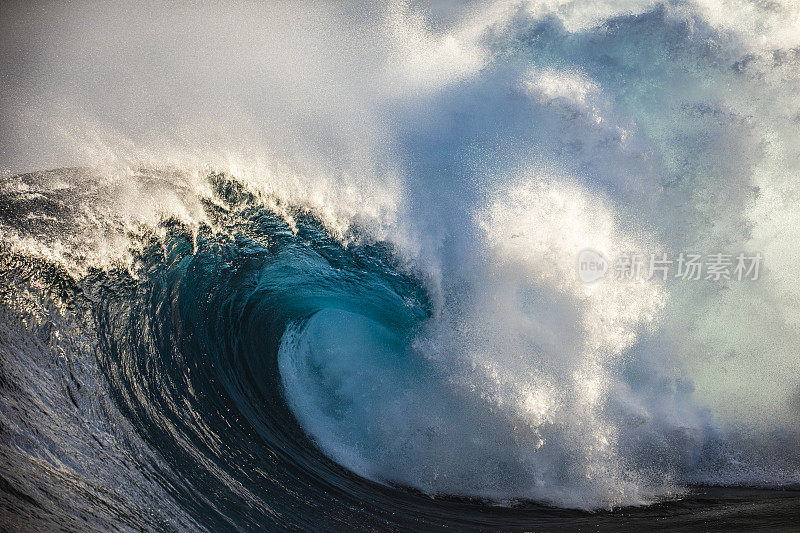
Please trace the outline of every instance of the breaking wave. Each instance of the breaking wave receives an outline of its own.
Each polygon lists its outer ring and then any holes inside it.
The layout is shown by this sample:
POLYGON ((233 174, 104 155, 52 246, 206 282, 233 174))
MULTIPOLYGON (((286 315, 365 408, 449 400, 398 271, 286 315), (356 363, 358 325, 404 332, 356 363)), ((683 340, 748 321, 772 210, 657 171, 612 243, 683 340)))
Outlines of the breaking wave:
MULTIPOLYGON (((35 26, 16 4, 3 22, 3 48, 26 50, 25 78, 0 80, 5 175, 0 192, 0 313, 2 500, 18 524, 55 519, 63 527, 190 529, 288 527, 428 527, 455 519, 468 528, 585 519, 579 512, 680 500, 698 486, 788 488, 800 485, 800 402, 797 257, 800 89, 798 7, 792 3, 703 3, 473 3, 452 13, 432 6, 267 8, 231 4, 201 12, 184 6, 168 12, 41 9, 35 26), (762 253, 765 265, 758 280, 579 280, 575 261, 587 247, 612 257, 623 252, 762 253), (148 64, 105 68, 131 49, 148 64), (53 94, 91 79, 97 87, 70 98, 53 94), (492 523, 481 509, 500 505, 492 523)), ((5 56, 3 71, 24 68, 5 56)))

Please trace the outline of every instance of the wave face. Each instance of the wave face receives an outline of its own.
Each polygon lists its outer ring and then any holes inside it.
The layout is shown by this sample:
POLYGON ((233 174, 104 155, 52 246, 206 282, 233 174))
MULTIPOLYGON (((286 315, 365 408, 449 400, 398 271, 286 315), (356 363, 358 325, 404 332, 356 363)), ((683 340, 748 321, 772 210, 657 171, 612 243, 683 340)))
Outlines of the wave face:
POLYGON ((263 7, 233 3, 213 8, 59 10, 11 5, 0 29, 4 53, 0 81, 4 178, 0 192, 0 420, 3 506, 9 524, 101 529, 426 528, 447 523, 480 528, 615 524, 618 515, 581 512, 682 500, 693 486, 796 488, 800 483, 800 341, 797 276, 800 110, 800 9, 795 3, 697 2, 658 3, 474 2, 454 11, 434 5, 263 7), (765 261, 758 280, 579 280, 576 259, 587 248, 614 257, 624 253, 761 253, 765 261))

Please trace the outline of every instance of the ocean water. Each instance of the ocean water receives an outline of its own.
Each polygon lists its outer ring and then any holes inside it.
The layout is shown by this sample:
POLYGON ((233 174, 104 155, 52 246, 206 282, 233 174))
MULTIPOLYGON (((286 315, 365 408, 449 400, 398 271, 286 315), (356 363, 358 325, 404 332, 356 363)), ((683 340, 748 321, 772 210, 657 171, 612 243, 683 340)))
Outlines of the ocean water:
POLYGON ((800 521, 800 299, 796 246, 800 237, 800 3, 696 0, 667 2, 408 2, 335 4, 230 2, 207 5, 5 3, 0 21, 0 526, 10 530, 275 530, 790 529, 800 521), (611 261, 606 275, 587 284, 579 274, 579 257, 586 249, 606 257, 691 254, 760 257, 758 276, 621 279, 611 261))

